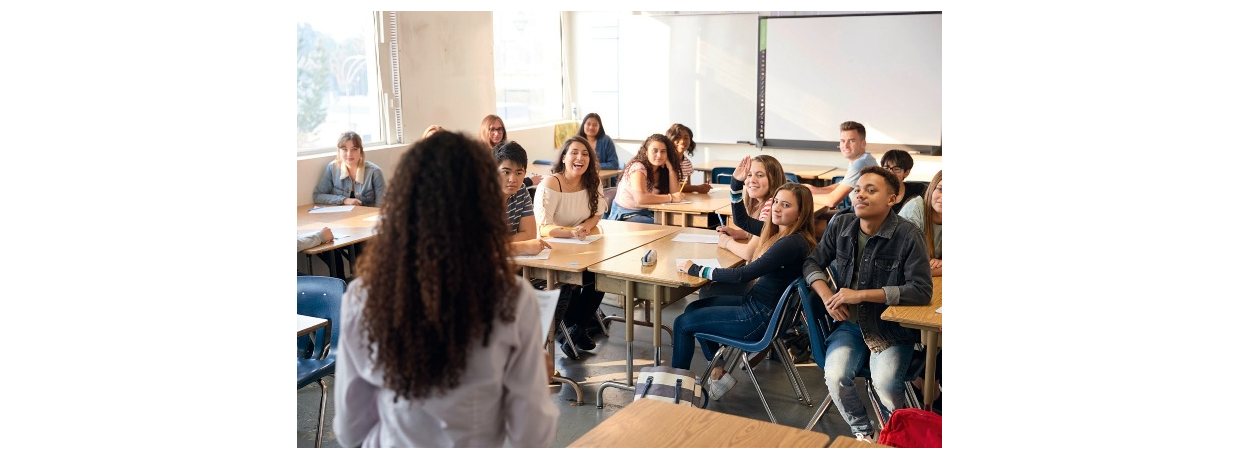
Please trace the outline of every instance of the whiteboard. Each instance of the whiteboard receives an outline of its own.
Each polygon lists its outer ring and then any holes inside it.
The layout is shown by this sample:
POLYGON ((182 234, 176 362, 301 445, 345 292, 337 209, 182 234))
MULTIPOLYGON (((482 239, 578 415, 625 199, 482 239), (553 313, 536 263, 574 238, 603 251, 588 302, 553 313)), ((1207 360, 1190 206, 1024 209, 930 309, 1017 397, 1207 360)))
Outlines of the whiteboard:
POLYGON ((839 142, 839 123, 850 120, 862 123, 866 127, 868 143, 923 145, 941 145, 942 119, 942 14, 911 14, 903 15, 767 18, 766 44, 765 139, 839 142))
POLYGON ((730 143, 755 140, 756 119, 758 22, 756 14, 736 14, 653 16, 628 15, 619 18, 618 70, 619 113, 616 125, 619 139, 643 140, 651 134, 664 133, 672 123, 681 123, 693 130, 695 142, 730 143))

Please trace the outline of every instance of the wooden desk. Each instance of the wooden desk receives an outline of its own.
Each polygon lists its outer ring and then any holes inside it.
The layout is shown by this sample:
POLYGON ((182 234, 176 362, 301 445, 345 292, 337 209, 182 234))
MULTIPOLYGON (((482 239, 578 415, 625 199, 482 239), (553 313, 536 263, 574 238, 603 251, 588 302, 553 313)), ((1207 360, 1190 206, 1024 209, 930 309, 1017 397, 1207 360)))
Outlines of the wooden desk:
MULTIPOLYGON (((380 207, 355 206, 351 211, 334 213, 309 213, 310 208, 335 205, 311 204, 297 207, 297 229, 299 234, 320 230, 324 227, 330 228, 334 236, 333 240, 302 251, 308 258, 312 255, 347 247, 372 238, 374 234, 374 228, 378 223, 377 219, 365 220, 379 215, 380 207)), ((334 277, 343 278, 342 267, 336 266, 337 257, 332 257, 329 265, 330 275, 334 277)), ((312 260, 310 265, 311 271, 313 267, 312 260)))
POLYGON ((722 413, 641 398, 624 407, 568 446, 572 448, 602 447, 706 448, 738 447, 743 448, 825 448, 831 439, 828 435, 722 413))
POLYGON ((683 227, 689 227, 708 228, 709 214, 721 208, 730 206, 729 185, 712 185, 712 192, 708 194, 694 193, 685 193, 685 198, 689 203, 678 204, 662 203, 638 205, 642 208, 654 210, 656 223, 664 225, 679 225, 683 227))
MULTIPOLYGON (((785 173, 792 173, 800 178, 808 180, 818 179, 821 175, 836 168, 829 166, 819 165, 789 164, 780 162, 785 173)), ((732 160, 715 160, 699 164, 695 164, 694 169, 700 171, 706 171, 708 176, 708 181, 713 181, 713 177, 709 177, 710 171, 717 167, 729 167, 733 168, 737 166, 740 161, 732 160)))
POLYGON ((297 314, 298 337, 309 334, 318 329, 329 325, 330 321, 326 319, 297 314))
POLYGON ((846 436, 837 436, 829 447, 832 448, 891 448, 891 446, 882 445, 877 443, 871 443, 860 441, 855 438, 851 438, 846 436))
MULTIPOLYGON (((654 366, 659 366, 661 351, 661 309, 664 304, 674 302, 686 296, 706 284, 709 280, 677 272, 676 259, 705 258, 718 259, 722 268, 736 267, 743 262, 741 258, 715 244, 690 243, 673 241, 674 235, 669 235, 655 241, 588 267, 595 274, 596 290, 621 296, 625 311, 627 355, 626 362, 626 386, 631 389, 633 382, 633 340, 634 306, 638 299, 650 300, 652 311, 654 366), (657 260, 654 266, 642 266, 640 260, 648 249, 657 251, 657 260)), ((690 228, 674 229, 674 233, 717 235, 715 230, 690 228)), ((601 393, 605 388, 622 386, 614 382, 605 382, 598 389, 597 405, 601 408, 601 393)))
POLYGON ((942 315, 934 311, 942 306, 942 277, 933 277, 933 293, 930 305, 924 306, 889 306, 880 317, 884 320, 897 322, 903 326, 922 330, 926 351, 926 362, 923 389, 924 410, 931 410, 932 398, 937 397, 935 393, 936 387, 934 378, 937 366, 936 357, 939 349, 942 324, 942 315))

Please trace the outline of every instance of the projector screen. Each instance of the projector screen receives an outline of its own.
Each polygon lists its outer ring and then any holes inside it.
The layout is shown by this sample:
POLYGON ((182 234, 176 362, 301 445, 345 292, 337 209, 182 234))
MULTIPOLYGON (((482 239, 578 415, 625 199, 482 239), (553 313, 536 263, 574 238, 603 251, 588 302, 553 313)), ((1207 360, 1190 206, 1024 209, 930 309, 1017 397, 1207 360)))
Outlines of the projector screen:
POLYGON ((767 146, 778 147, 836 149, 838 144, 840 123, 851 120, 862 123, 866 127, 868 143, 940 146, 942 127, 942 15, 938 13, 913 14, 763 18, 765 33, 765 60, 764 110, 761 132, 767 146))

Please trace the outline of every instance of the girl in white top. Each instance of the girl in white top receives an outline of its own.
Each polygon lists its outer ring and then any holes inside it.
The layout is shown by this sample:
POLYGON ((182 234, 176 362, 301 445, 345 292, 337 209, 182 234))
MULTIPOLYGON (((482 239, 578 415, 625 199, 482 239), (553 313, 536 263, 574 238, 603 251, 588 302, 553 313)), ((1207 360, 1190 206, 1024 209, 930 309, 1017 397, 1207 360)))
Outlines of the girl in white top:
POLYGON ((672 148, 672 142, 663 134, 653 134, 645 140, 635 156, 624 168, 609 219, 645 223, 653 223, 653 212, 649 209, 640 208, 641 204, 667 203, 681 201, 685 194, 680 190, 679 170, 680 158, 672 148))
MULTIPOLYGON (((594 231, 606 209, 596 155, 584 138, 576 136, 565 141, 552 168, 552 175, 547 177, 536 190, 534 201, 535 222, 541 237, 573 238, 584 239, 594 231)), ((599 308, 603 295, 594 288, 594 275, 585 271, 582 286, 573 286, 562 289, 561 296, 571 296, 572 300, 563 317, 563 321, 569 327, 569 335, 577 350, 592 350, 595 346, 590 335, 601 330, 594 319, 594 312, 599 308)), ((557 340, 568 358, 581 359, 562 335, 557 334, 557 340)))
POLYGON ((536 189, 534 200, 535 204, 534 217, 540 236, 584 239, 596 226, 606 210, 601 181, 594 152, 582 137, 574 137, 565 141, 552 170, 552 175, 536 189))
POLYGON ((551 358, 544 350, 536 294, 531 286, 515 274, 508 260, 509 223, 503 218, 505 207, 493 160, 478 141, 460 133, 442 132, 419 141, 399 160, 377 233, 361 259, 360 275, 349 285, 341 305, 341 332, 337 348, 334 395, 336 414, 332 425, 341 445, 348 447, 498 447, 508 444, 521 447, 549 447, 555 435, 558 411, 547 391, 551 358), (460 177, 469 178, 470 187, 454 186, 460 177))

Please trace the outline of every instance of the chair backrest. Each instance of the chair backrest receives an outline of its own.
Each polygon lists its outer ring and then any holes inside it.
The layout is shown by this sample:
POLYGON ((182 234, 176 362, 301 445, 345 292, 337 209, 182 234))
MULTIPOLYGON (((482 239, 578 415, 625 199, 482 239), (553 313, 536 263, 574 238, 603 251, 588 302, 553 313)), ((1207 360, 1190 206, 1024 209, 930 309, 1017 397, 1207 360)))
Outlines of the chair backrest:
POLYGON ((603 190, 603 196, 606 206, 603 211, 604 211, 604 216, 607 216, 610 209, 617 193, 617 187, 608 187, 603 190))
POLYGON ((732 174, 736 169, 733 167, 716 167, 712 169, 711 174, 712 182, 718 184, 725 184, 724 179, 730 181, 732 174), (727 176, 725 178, 720 176, 727 176))
MULTIPOLYGON (((328 319, 331 323, 330 340, 338 342, 340 335, 341 302, 346 286, 345 282, 339 278, 319 276, 299 276, 298 285, 297 314, 328 319)), ((329 345, 324 328, 314 332, 315 348, 312 352, 311 357, 321 359, 326 357, 330 351, 329 345)), ((299 337, 298 343, 299 349, 303 347, 308 336, 299 337)))
POLYGON ((761 342, 769 344, 777 332, 783 329, 784 316, 784 312, 789 301, 794 298, 793 295, 796 290, 797 283, 795 281, 789 284, 779 299, 771 316, 771 320, 768 322, 767 329, 761 342))
POLYGON ((785 172, 787 182, 794 183, 800 183, 799 176, 798 177, 795 173, 785 172))
POLYGON ((806 320, 806 328, 810 341, 811 353, 815 362, 821 368, 825 360, 825 340, 831 329, 830 319, 826 314, 825 307, 819 302, 815 302, 816 297, 808 287, 803 278, 797 280, 795 285, 799 293, 802 311, 806 320))
POLYGON ((533 161, 533 164, 538 165, 550 165, 552 164, 552 160, 546 159, 539 159, 533 161))

